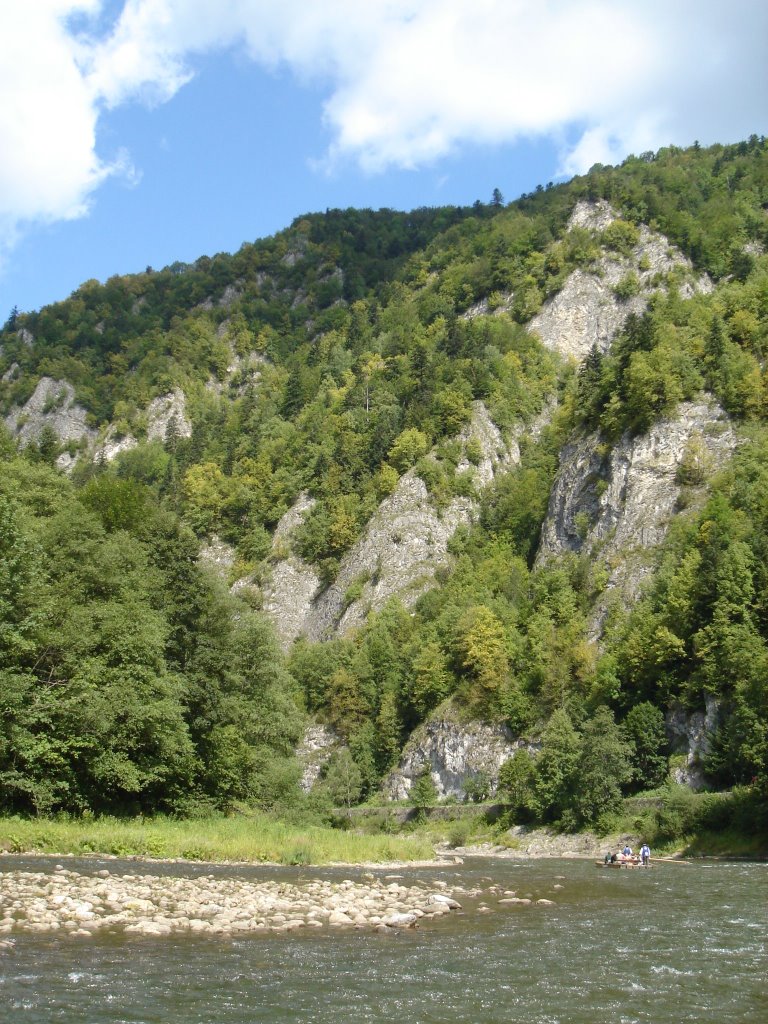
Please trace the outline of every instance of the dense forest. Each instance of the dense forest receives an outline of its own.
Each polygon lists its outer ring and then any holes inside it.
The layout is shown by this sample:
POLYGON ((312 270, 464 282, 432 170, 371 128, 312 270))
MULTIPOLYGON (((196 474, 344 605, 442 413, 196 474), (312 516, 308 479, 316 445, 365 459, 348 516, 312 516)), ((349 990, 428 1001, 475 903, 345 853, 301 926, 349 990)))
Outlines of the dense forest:
MULTIPOLYGON (((138 441, 111 461, 95 456, 86 439, 61 441, 51 426, 23 445, 10 428, 0 439, 0 802, 4 810, 196 814, 242 802, 286 809, 301 801, 294 748, 308 719, 328 723, 345 740, 318 792, 333 802, 341 774, 356 801, 375 793, 414 728, 447 701, 458 716, 503 722, 541 746, 536 757, 523 750, 501 768, 500 791, 523 820, 594 823, 625 795, 663 784, 670 764, 663 714, 673 703, 694 710, 710 695, 719 701, 720 723, 705 769, 713 787, 744 786, 768 804, 768 153, 763 137, 740 144, 649 152, 517 199, 411 212, 334 210, 299 217, 286 232, 226 254, 82 286, 66 300, 35 312, 12 311, 0 335, 1 412, 22 408, 42 377, 71 382, 90 429, 138 441), (598 430, 606 449, 620 437, 640 435, 677 406, 705 391, 715 396, 742 442, 726 468, 712 476, 695 460, 680 469, 684 484, 707 484, 707 498, 673 520, 651 583, 596 644, 589 636, 588 616, 605 582, 587 556, 575 552, 539 565, 535 557, 561 450, 569 438, 598 430), (357 632, 316 643, 301 638, 284 652, 258 602, 228 591, 227 581, 268 572, 275 526, 303 492, 316 500, 298 531, 299 553, 328 585, 381 502, 414 467, 439 509, 461 494, 478 499, 479 515, 451 539, 451 563, 412 608, 394 598, 357 632), (544 347, 526 325, 576 270, 594 268, 601 254, 632 251, 642 224, 665 235, 714 286, 707 292, 686 289, 686 271, 670 270, 641 314, 629 316, 607 353, 594 349, 579 367, 544 347), (462 453, 456 441, 480 399, 503 434, 532 421, 555 396, 558 407, 542 431, 522 444, 520 464, 479 492, 470 473, 455 472, 462 453), (163 439, 147 437, 147 406, 177 388, 185 394, 191 430, 172 424, 163 439), (607 200, 620 216, 601 232, 566 226, 577 200, 607 200), (200 544, 215 535, 236 551, 230 580, 218 580, 197 561, 200 544), (80 457, 67 474, 60 469, 62 453, 80 457)), ((638 294, 638 279, 629 273, 615 288, 621 299, 638 294)))

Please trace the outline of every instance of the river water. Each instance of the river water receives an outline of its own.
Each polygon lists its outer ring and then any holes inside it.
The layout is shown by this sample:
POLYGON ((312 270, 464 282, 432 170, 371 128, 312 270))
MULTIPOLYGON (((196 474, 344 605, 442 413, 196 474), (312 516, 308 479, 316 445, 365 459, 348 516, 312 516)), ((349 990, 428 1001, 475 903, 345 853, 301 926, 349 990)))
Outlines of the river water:
MULTIPOLYGON (((89 941, 18 933, 13 950, 0 954, 0 1020, 25 1024, 334 1024, 373 1022, 484 1024, 640 1024, 766 1024, 768 1017, 766 935, 768 928, 768 865, 739 863, 655 864, 651 870, 604 870, 589 861, 552 859, 532 861, 474 859, 457 866, 400 871, 405 879, 482 887, 492 914, 477 914, 477 901, 462 897, 463 912, 428 922, 423 928, 394 935, 332 930, 218 939, 188 936, 158 938, 98 935, 89 941), (500 906, 487 891, 491 884, 556 901, 549 907, 500 906)), ((151 864, 146 872, 176 874, 213 873, 253 878, 356 878, 355 870, 222 868, 151 864)), ((145 869, 133 862, 66 859, 67 868, 89 874, 105 867, 138 873, 145 869)), ((0 857, 0 870, 53 870, 54 859, 0 857)))

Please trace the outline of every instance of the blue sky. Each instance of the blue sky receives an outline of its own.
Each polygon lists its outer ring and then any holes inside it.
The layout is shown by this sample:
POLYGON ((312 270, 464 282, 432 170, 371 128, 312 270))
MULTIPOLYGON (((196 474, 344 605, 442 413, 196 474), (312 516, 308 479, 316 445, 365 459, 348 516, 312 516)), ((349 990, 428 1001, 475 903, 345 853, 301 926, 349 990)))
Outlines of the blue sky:
POLYGON ((499 0, 323 0, 42 0, 22 5, 0 0, 0 27, 8 53, 0 73, 0 256, 0 318, 15 305, 25 311, 66 296, 82 282, 222 251, 281 229, 301 212, 348 206, 409 208, 489 199, 495 186, 509 199, 549 181, 659 145, 733 140, 766 131, 768 5, 734 0, 726 12, 710 0, 636 3, 625 0, 543 0, 513 4, 499 0))

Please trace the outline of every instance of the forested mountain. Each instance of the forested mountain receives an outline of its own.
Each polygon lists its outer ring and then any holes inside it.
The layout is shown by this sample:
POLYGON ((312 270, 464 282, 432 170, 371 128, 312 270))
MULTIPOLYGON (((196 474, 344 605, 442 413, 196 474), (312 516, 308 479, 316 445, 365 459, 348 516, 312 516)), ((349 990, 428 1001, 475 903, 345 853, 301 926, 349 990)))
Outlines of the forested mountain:
POLYGON ((650 152, 514 201, 411 212, 336 210, 300 217, 282 234, 209 259, 83 285, 68 299, 35 312, 12 312, 0 335, 0 394, 6 431, 0 443, 0 798, 6 810, 198 811, 243 800, 269 806, 299 799, 296 743, 308 719, 331 725, 344 744, 328 772, 345 770, 357 797, 375 792, 415 728, 441 707, 462 718, 503 724, 526 744, 502 767, 501 786, 524 815, 576 824, 594 820, 624 793, 656 785, 668 772, 665 714, 708 709, 713 735, 703 768, 710 785, 768 787, 768 163, 764 138, 734 145, 650 152))

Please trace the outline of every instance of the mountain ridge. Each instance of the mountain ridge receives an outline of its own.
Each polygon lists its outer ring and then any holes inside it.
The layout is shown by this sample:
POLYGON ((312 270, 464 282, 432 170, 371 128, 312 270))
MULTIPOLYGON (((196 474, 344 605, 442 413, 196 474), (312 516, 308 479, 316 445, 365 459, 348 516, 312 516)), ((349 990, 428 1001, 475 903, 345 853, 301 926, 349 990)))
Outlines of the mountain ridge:
MULTIPOLYGON (((47 484, 66 503, 85 503, 99 547, 118 535, 134 538, 138 562, 157 561, 145 524, 160 514, 175 517, 196 549, 215 537, 219 573, 234 592, 216 615, 246 616, 260 637, 271 711, 260 714, 255 663, 239 656, 239 698, 227 710, 226 654, 206 685, 202 617, 194 620, 182 645, 167 639, 152 649, 179 681, 175 718, 189 766, 150 801, 261 799, 289 792, 298 720, 307 715, 333 727, 351 752, 360 795, 373 791, 396 763, 408 735, 448 698, 473 719, 498 723, 543 745, 530 770, 528 814, 594 820, 600 801, 580 789, 593 727, 624 750, 604 803, 653 779, 638 764, 666 749, 657 718, 679 703, 695 711, 714 693, 723 711, 706 762, 710 782, 730 785, 764 778, 768 615, 764 563, 766 527, 759 511, 764 465, 768 188, 764 139, 737 145, 644 154, 508 205, 414 212, 332 211, 298 219, 287 232, 228 255, 80 288, 64 304, 10 317, 0 337, 3 415, 24 450, 4 441, 19 541, 50 552, 52 517, 21 483, 56 463, 70 474, 70 483, 47 484), (287 732, 264 724, 291 693, 287 732), (662 484, 654 493, 639 484, 643 459, 662 484), (553 756, 567 777, 560 792, 546 771, 553 756), (264 763, 278 750, 282 782, 270 781, 264 763), (277 626, 284 653, 275 651, 263 613, 277 626), (244 719, 253 724, 248 738, 234 739, 244 719), (247 763, 242 785, 234 767, 247 763)), ((116 728, 104 748, 112 751, 114 800, 128 804, 146 790, 116 728)), ((104 767, 104 750, 80 761, 72 754, 51 806, 66 806, 104 767)), ((28 619, 29 635, 3 667, 34 687, 46 628, 28 619)), ((169 614, 152 581, 142 591, 168 638, 179 635, 184 609, 169 614)), ((46 792, 46 773, 32 764, 10 807, 46 792)), ((77 613, 88 616, 98 650, 102 613, 90 598, 77 613)), ((39 720, 28 734, 53 743, 60 729, 39 720)), ((111 669, 127 680, 136 665, 125 651, 111 669)), ((82 669, 55 662, 66 692, 82 669)), ((59 586, 51 571, 37 564, 43 591, 59 586)), ((200 569, 193 588, 217 588, 200 569)))

